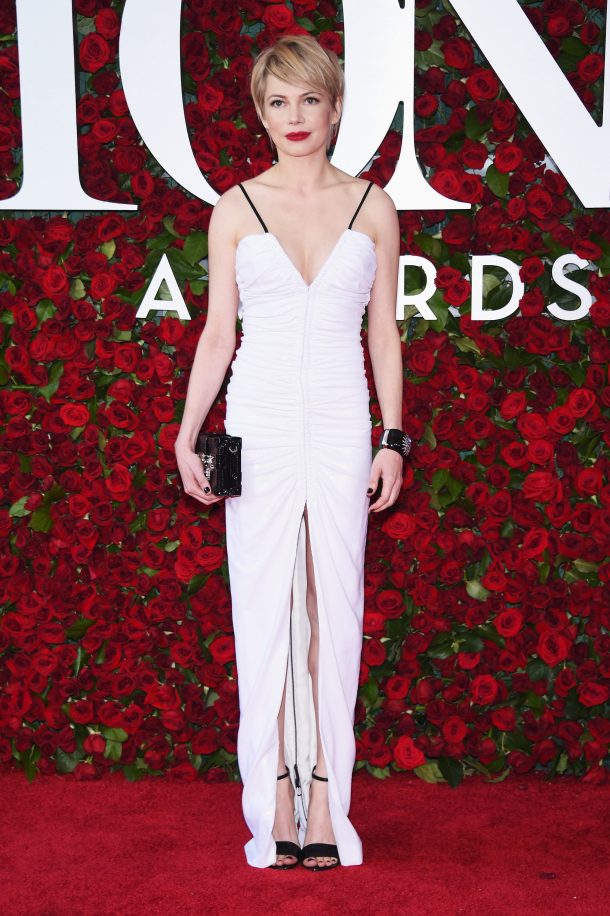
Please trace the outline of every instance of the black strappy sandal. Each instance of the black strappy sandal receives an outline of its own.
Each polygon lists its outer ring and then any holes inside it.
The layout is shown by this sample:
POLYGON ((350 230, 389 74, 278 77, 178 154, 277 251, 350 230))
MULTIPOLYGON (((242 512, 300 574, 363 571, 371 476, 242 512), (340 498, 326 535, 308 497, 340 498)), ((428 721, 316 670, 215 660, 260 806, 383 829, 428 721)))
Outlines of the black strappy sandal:
MULTIPOLYGON (((276 842, 276 855, 292 856, 296 858, 295 863, 273 864, 267 867, 279 870, 289 870, 297 867, 301 860, 301 847, 297 844, 291 841, 280 840, 276 842)), ((277 777, 278 780, 289 776, 289 770, 286 766, 286 772, 277 777)))
MULTIPOLYGON (((333 844, 325 843, 309 843, 302 847, 301 851, 301 861, 307 871, 325 871, 333 868, 341 864, 339 858, 337 845, 333 844), (337 860, 329 865, 320 865, 308 866, 304 865, 304 860, 308 858, 315 858, 318 857, 330 857, 337 860)), ((315 765, 312 771, 312 778, 321 781, 329 782, 327 778, 315 775, 315 765)))

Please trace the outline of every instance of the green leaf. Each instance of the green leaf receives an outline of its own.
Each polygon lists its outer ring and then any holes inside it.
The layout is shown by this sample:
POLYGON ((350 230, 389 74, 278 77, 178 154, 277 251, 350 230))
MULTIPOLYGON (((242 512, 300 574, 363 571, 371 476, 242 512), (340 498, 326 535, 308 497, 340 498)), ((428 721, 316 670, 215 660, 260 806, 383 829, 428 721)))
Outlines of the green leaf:
POLYGON ((107 740, 105 749, 104 750, 104 757, 108 759, 112 760, 116 762, 121 759, 122 751, 122 745, 120 742, 109 740, 107 740))
POLYGON ((466 590, 469 596, 475 599, 475 600, 484 601, 488 598, 489 592, 481 583, 478 579, 466 581, 466 590))
POLYGON ((52 520, 48 506, 43 505, 36 509, 32 514, 29 525, 32 530, 47 533, 51 530, 52 524, 52 520))
POLYGON ((100 245, 100 251, 110 260, 114 256, 116 249, 116 243, 114 239, 110 239, 110 240, 100 245))
POLYGON ((465 133, 468 138, 474 141, 482 137, 489 129, 491 125, 491 121, 489 120, 483 122, 479 120, 476 108, 471 108, 468 112, 465 123, 465 133))
POLYGON ((485 180, 488 186, 496 196, 501 198, 506 197, 508 192, 510 176, 506 173, 500 172, 492 163, 488 168, 485 174, 485 180))
POLYGON ((71 773, 83 758, 83 752, 78 749, 71 753, 67 753, 59 747, 55 751, 56 767, 58 773, 71 773))
POLYGON ((76 278, 71 282, 70 289, 70 294, 73 299, 79 300, 85 297, 86 293, 86 289, 82 279, 76 278))
POLYGON ((101 727, 101 733, 109 740, 119 742, 123 742, 127 740, 128 734, 124 729, 120 728, 106 727, 101 727))
POLYGON ((36 765, 37 760, 40 758, 41 752, 39 746, 33 745, 29 748, 21 752, 18 756, 19 761, 27 777, 29 782, 33 781, 38 773, 38 769, 36 765))
POLYGON ((204 292, 206 284, 204 280, 190 280, 189 283, 190 289, 193 295, 197 296, 201 296, 204 292))
POLYGON ((436 784, 445 781, 439 766, 436 762, 427 762, 427 763, 413 769, 413 771, 419 778, 428 783, 436 784))
POLYGON ((51 367, 49 374, 49 379, 48 384, 40 388, 40 392, 47 402, 49 402, 52 396, 57 392, 64 369, 64 362, 55 362, 51 367))
POLYGON ((122 773, 126 780, 130 782, 136 782, 144 776, 148 774, 147 768, 138 767, 138 762, 133 762, 122 766, 122 773))
POLYGON ((460 644, 460 651, 472 654, 484 651, 484 643, 482 639, 475 634, 469 634, 460 644))
POLYGON ((371 678, 361 687, 360 692, 361 697, 363 698, 368 708, 371 709, 375 704, 379 695, 379 687, 376 681, 371 678))
POLYGON ((582 40, 577 37, 572 35, 565 38, 561 41, 561 50, 575 58, 581 59, 586 56, 589 50, 582 40))
POLYGON ((550 673, 549 666, 539 659, 532 659, 527 663, 526 670, 529 677, 532 681, 538 681, 547 679, 550 673))
POLYGON ((170 216, 166 216, 163 220, 163 225, 169 234, 177 238, 183 238, 174 228, 174 221, 175 217, 170 216))
POLYGON ((28 516, 30 514, 30 510, 25 510, 25 505, 29 499, 30 493, 22 497, 9 508, 9 516, 19 518, 28 516))
POLYGON ((315 26, 313 22, 309 19, 304 17, 295 17, 296 23, 309 32, 317 31, 315 26))
POLYGON ((208 243, 207 242, 207 234, 202 231, 195 231, 188 236, 184 244, 183 253, 186 260, 191 264, 196 264, 207 256, 208 243))
POLYGON ((443 262, 447 260, 449 255, 449 250, 447 246, 441 239, 425 233, 414 234, 414 241, 424 253, 439 261, 443 262))
POLYGON ((457 787, 463 779, 464 773, 463 768, 459 761, 448 757, 440 757, 438 760, 439 769, 444 778, 452 788, 457 787))
POLYGON ((48 299, 42 299, 36 307, 36 313, 40 324, 41 324, 56 313, 56 308, 53 302, 48 299))
POLYGON ((65 635, 68 639, 77 640, 81 638, 88 630, 90 626, 96 622, 96 620, 87 618, 80 618, 80 619, 71 624, 65 631, 65 635))

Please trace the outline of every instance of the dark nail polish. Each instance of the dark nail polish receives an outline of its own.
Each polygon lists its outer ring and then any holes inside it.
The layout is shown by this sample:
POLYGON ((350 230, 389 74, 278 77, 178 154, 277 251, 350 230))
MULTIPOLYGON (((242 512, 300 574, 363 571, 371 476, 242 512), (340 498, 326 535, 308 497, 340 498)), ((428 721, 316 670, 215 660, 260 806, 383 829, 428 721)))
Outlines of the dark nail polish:
POLYGON ((373 490, 373 488, 369 488, 367 489, 367 493, 368 495, 372 494, 373 490))
POLYGON ((209 493, 210 491, 210 487, 205 486, 204 491, 205 493, 209 493))

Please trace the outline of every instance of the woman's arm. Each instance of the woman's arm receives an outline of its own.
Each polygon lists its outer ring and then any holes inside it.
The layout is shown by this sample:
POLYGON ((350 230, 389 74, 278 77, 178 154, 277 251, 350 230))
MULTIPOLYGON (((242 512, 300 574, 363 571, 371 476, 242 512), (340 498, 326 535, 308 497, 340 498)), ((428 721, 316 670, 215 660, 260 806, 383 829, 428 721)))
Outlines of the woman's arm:
MULTIPOLYGON (((381 410, 384 428, 402 428, 403 369, 400 334, 396 323, 396 308, 398 269, 400 249, 400 229, 395 205, 387 193, 377 187, 371 206, 371 217, 374 221, 377 264, 377 269, 368 307, 368 344, 376 390, 381 410)), ((403 458, 398 452, 382 448, 376 455, 372 465, 370 486, 376 489, 379 477, 383 479, 382 495, 371 506, 369 511, 381 511, 396 502, 401 487, 403 458)))
POLYGON ((212 214, 208 235, 208 262, 209 276, 207 321, 198 342, 189 380, 183 418, 175 446, 177 460, 185 491, 207 505, 224 497, 206 494, 204 489, 208 484, 199 458, 193 453, 197 435, 220 389, 235 349, 236 339, 236 322, 239 297, 235 276, 235 235, 236 217, 235 196, 232 189, 219 199, 212 214))

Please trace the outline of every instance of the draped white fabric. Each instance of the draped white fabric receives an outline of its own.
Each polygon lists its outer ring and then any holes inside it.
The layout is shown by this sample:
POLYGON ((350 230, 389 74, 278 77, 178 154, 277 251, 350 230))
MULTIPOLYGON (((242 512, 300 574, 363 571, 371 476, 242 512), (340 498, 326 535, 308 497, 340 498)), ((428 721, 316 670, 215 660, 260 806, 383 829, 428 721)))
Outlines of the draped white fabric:
MULTIPOLYGON (((349 229, 344 231, 314 281, 307 285, 273 233, 258 233, 241 239, 235 263, 244 335, 232 365, 227 393, 226 432, 242 437, 242 495, 225 499, 228 560, 235 636, 240 710, 238 761, 243 784, 242 807, 252 837, 244 846, 249 865, 265 868, 275 861, 274 821, 278 751, 277 718, 287 669, 288 677, 284 752, 294 781, 295 738, 290 648, 290 598, 293 593, 292 640, 298 762, 306 806, 316 745, 313 697, 307 662, 309 631, 305 599, 306 582, 304 509, 307 505, 320 628, 319 695, 321 740, 328 771, 329 808, 341 863, 348 866, 362 863, 362 843, 348 816, 355 751, 353 724, 362 644, 363 570, 369 499, 366 493, 372 458, 369 395, 360 336, 363 317, 376 271, 375 245, 368 235, 349 229)), ((297 813, 301 814, 300 840, 302 844, 306 825, 297 795, 297 813)))

